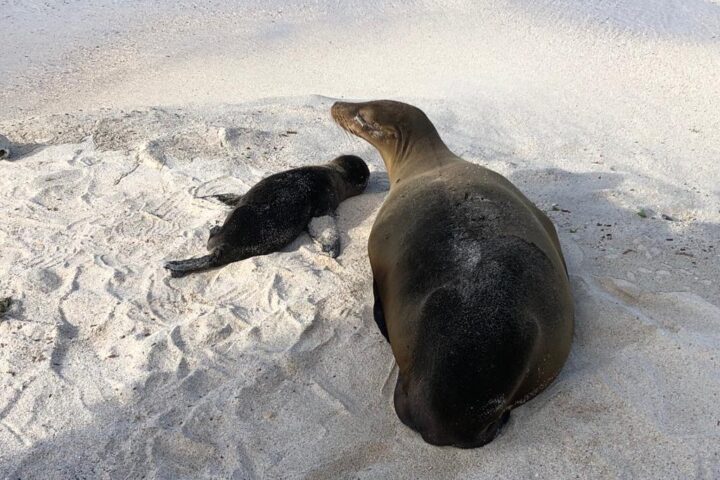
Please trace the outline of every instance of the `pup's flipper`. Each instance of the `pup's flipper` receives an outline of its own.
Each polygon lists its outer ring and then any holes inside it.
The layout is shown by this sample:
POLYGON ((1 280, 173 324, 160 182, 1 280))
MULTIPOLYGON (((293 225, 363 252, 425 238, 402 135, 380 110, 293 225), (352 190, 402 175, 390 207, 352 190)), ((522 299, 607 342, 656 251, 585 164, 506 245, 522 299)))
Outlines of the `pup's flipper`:
POLYGON ((335 217, 331 215, 312 218, 308 225, 308 232, 313 240, 317 242, 321 247, 322 251, 335 259, 340 253, 340 236, 335 217))
POLYGON ((226 193, 224 194, 217 194, 197 197, 197 198, 208 199, 214 199, 219 201, 229 206, 236 207, 240 202, 244 195, 230 194, 232 193, 226 193))
POLYGON ((191 273, 203 271, 218 267, 220 264, 218 261, 218 255, 214 253, 205 256, 175 261, 168 261, 164 266, 170 273, 173 278, 179 278, 191 273))

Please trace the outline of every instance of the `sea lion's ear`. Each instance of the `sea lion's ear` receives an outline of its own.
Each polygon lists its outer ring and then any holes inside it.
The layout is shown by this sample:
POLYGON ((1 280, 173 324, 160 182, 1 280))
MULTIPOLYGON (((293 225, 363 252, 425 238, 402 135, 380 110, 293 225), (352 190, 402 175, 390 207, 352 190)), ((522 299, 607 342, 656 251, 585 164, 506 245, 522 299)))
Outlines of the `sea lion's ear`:
POLYGON ((369 129, 369 133, 371 137, 378 139, 382 139, 386 137, 385 132, 381 129, 377 128, 369 129))
POLYGON ((385 137, 384 131, 383 127, 376 122, 366 120, 362 114, 358 112, 353 118, 353 121, 364 131, 368 132, 369 135, 375 138, 381 138, 385 137))
POLYGON ((370 135, 375 138, 380 139, 394 139, 398 137, 396 129, 393 127, 385 127, 377 125, 373 125, 370 131, 370 135))

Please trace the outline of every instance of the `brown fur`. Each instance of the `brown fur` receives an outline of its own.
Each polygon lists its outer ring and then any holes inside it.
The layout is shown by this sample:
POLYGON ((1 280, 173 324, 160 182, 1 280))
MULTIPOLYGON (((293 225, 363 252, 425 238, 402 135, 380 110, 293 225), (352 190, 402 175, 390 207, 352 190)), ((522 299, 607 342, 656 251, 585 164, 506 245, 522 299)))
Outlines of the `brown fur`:
POLYGON ((420 433, 428 443, 468 448, 480 446, 495 438, 512 408, 537 395, 558 375, 570 351, 573 328, 573 301, 558 238, 551 221, 502 175, 459 158, 446 147, 432 123, 420 109, 403 103, 385 100, 361 103, 335 103, 331 115, 342 128, 374 145, 383 157, 392 187, 373 225, 368 245, 376 295, 376 322, 389 341, 400 370, 394 397, 396 411, 403 422, 420 433))

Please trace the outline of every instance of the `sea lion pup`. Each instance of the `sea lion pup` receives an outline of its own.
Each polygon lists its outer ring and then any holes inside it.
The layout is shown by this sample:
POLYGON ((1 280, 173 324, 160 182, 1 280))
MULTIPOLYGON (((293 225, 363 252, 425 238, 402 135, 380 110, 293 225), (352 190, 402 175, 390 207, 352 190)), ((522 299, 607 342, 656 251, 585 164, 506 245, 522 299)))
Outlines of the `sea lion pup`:
POLYGON ((469 448, 482 446, 494 439, 508 418, 510 410, 537 395, 558 375, 570 351, 574 323, 573 302, 559 241, 551 221, 505 178, 490 170, 463 160, 448 150, 432 123, 419 108, 394 101, 376 101, 361 103, 336 102, 331 109, 334 120, 347 131, 369 142, 382 154, 392 187, 376 218, 369 237, 368 251, 374 279, 375 319, 381 332, 388 340, 399 368, 393 403, 399 418, 431 444, 469 448))
POLYGON ((222 226, 213 227, 210 231, 207 247, 211 254, 202 257, 167 262, 164 267, 169 270, 172 277, 180 277, 190 273, 212 269, 255 256, 276 252, 289 244, 307 227, 312 237, 322 245, 322 250, 337 258, 340 248, 340 242, 333 215, 335 210, 342 201, 363 192, 368 182, 369 170, 366 164, 360 157, 345 155, 336 158, 326 165, 301 167, 278 173, 263 179, 243 195, 224 194, 212 196, 234 207, 222 226))

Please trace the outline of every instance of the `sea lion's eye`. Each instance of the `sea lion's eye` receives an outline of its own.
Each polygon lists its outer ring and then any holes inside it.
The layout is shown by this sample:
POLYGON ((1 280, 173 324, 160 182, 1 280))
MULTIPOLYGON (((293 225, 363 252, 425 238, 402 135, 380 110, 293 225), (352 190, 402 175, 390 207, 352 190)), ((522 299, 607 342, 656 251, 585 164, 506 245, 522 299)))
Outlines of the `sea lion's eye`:
POLYGON ((358 113, 354 118, 354 121, 360 125, 362 129, 367 129, 369 126, 363 117, 358 113))

